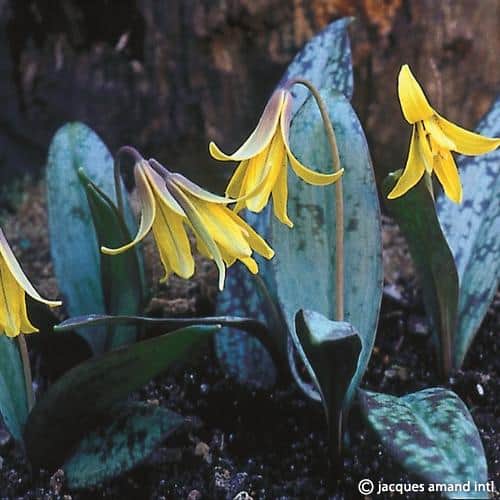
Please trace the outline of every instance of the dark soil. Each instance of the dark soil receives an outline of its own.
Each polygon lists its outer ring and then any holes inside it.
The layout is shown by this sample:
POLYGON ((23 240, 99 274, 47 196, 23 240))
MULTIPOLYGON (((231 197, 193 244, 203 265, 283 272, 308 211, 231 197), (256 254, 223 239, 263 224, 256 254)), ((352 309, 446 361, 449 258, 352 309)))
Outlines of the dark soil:
MULTIPOLYGON (((357 483, 365 477, 375 482, 406 483, 413 481, 387 455, 359 416, 356 406, 352 409, 348 426, 350 442, 338 480, 328 466, 325 422, 321 407, 305 398, 289 379, 271 392, 252 391, 237 385, 220 371, 213 350, 209 349, 196 364, 187 363, 148 384, 135 398, 153 400, 190 418, 188 428, 169 439, 143 466, 107 484, 88 491, 71 491, 65 486, 63 472, 44 471, 35 480, 29 473, 28 465, 7 435, 0 435, 0 454, 3 459, 0 472, 0 498, 133 499, 226 499, 359 498, 357 483)), ((384 222, 384 245, 386 284, 376 344, 362 386, 373 390, 399 395, 442 384, 454 390, 468 406, 480 431, 488 462, 490 479, 500 488, 500 407, 497 400, 500 389, 500 296, 496 298, 472 346, 463 369, 444 384, 438 378, 421 298, 412 273, 405 247, 393 224, 387 218, 384 222)), ((192 314, 213 312, 214 276, 210 266, 204 266, 201 274, 191 284, 178 280, 168 288, 157 289, 159 298, 150 306, 155 312, 192 314)), ((22 245, 20 234, 26 235, 30 225, 22 216, 26 207, 22 206, 16 223, 7 220, 6 232, 28 273, 36 284, 45 282, 45 293, 52 297, 57 293, 55 282, 46 279, 51 273, 46 242, 37 230, 22 245), (36 247, 36 268, 30 257, 36 247)), ((30 201, 30 213, 39 206, 37 226, 43 223, 43 197, 38 187, 30 201)))

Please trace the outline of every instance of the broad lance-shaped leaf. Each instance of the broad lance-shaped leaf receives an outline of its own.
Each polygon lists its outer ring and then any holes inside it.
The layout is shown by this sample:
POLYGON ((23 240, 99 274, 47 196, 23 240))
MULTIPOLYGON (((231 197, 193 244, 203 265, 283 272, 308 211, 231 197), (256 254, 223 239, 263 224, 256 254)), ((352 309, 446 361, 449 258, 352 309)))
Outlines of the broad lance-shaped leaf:
POLYGON ((94 358, 75 367, 54 383, 43 397, 37 401, 26 423, 24 435, 28 457, 33 465, 46 468, 50 470, 60 466, 69 455, 71 451, 89 431, 93 430, 109 413, 113 406, 125 399, 130 393, 140 388, 151 379, 164 371, 174 362, 184 359, 203 344, 219 328, 214 326, 193 326, 114 350, 98 358, 94 358))
POLYGON ((4 334, 0 334, 0 412, 5 425, 10 433, 17 442, 23 442, 22 433, 24 425, 28 416, 28 411, 26 389, 22 364, 17 343, 15 339, 9 338, 4 334))
MULTIPOLYGON (((335 21, 310 40, 296 56, 282 78, 281 82, 297 77, 308 79, 320 90, 335 89, 351 98, 353 82, 350 45, 347 28, 353 18, 343 18, 335 21)), ((281 317, 278 321, 275 305, 270 304, 269 297, 277 304, 275 280, 270 262, 257 256, 260 272, 264 286, 241 265, 236 264, 229 270, 224 291, 219 294, 217 302, 217 314, 252 317, 268 324, 269 330, 282 339, 277 340, 278 348, 282 348, 287 335, 281 317)), ((223 368, 240 382, 260 387, 271 387, 276 379, 276 372, 267 353, 257 341, 246 334, 232 329, 225 328, 216 337, 216 352, 223 368)), ((260 214, 245 212, 245 218, 260 234, 268 236, 272 211, 269 206, 260 214)), ((291 88, 294 98, 294 114, 301 107, 308 95, 307 91, 302 85, 296 85, 291 88)))
MULTIPOLYGON (((334 127, 342 166, 345 170, 342 180, 344 193, 345 301, 345 321, 351 324, 359 334, 362 345, 358 366, 349 388, 345 406, 349 405, 366 368, 374 344, 382 293, 382 261, 380 212, 377 191, 369 151, 362 128, 350 104, 344 96, 333 90, 323 92, 322 96, 334 127)), ((291 230, 272 217, 269 242, 277 254, 271 262, 274 272, 278 299, 292 336, 297 344, 295 329, 295 316, 298 310, 305 308, 319 312, 329 319, 335 319, 335 267, 336 245, 335 186, 318 187, 307 184, 294 176, 289 177, 289 190, 288 213, 295 226, 291 230)), ((310 98, 295 117, 291 130, 292 151, 307 165, 322 166, 329 171, 332 160, 319 112, 314 100, 310 98)))
POLYGON ((179 415, 165 408, 150 404, 131 402, 113 409, 112 417, 93 431, 83 437, 63 466, 67 486, 74 489, 86 488, 103 482, 120 475, 145 461, 158 445, 183 425, 184 419, 179 415))
POLYGON ((359 335, 349 323, 331 321, 315 311, 300 310, 296 315, 295 328, 298 340, 296 347, 304 363, 320 394, 327 421, 330 447, 334 462, 338 460, 341 454, 342 436, 342 411, 348 388, 356 370, 361 349, 361 343, 359 335))
MULTIPOLYGON (((498 287, 500 275, 500 148, 485 155, 473 157, 459 157, 457 161, 463 187, 463 202, 459 205, 451 203, 442 196, 437 201, 437 209, 440 222, 456 262, 460 284, 460 290, 458 310, 458 327, 455 335, 454 352, 454 368, 459 369, 462 365, 469 347, 486 313, 498 287)), ((500 96, 498 96, 492 108, 477 127, 477 132, 485 136, 500 137, 500 96)))
POLYGON ((271 360, 278 361, 280 353, 277 351, 276 346, 265 324, 252 318, 230 316, 171 318, 160 318, 140 316, 129 316, 121 315, 117 316, 101 315, 89 315, 71 318, 62 322, 54 328, 54 332, 66 332, 84 327, 105 325, 109 327, 114 327, 126 325, 134 325, 138 327, 162 329, 165 332, 172 331, 176 329, 189 326, 200 325, 226 326, 236 330, 246 332, 254 338, 258 342, 259 346, 264 346, 271 360))
POLYGON ((362 411, 378 438, 393 458, 409 472, 431 485, 437 483, 450 485, 472 483, 471 491, 450 492, 444 494, 449 498, 488 498, 488 494, 475 491, 475 482, 484 484, 488 481, 487 465, 479 433, 467 408, 457 395, 447 389, 439 388, 431 388, 407 395, 400 398, 384 394, 359 390, 359 398, 362 411))
MULTIPOLYGON (((410 250, 422 288, 424 301, 437 347, 440 366, 445 376, 449 374, 452 363, 453 341, 457 322, 458 288, 458 276, 453 256, 441 229, 435 208, 434 202, 424 177, 414 188, 401 197, 391 200, 386 199, 386 203, 391 213, 397 221, 409 246, 410 250)), ((384 184, 384 197, 392 190, 401 172, 389 175, 384 184)))
MULTIPOLYGON (((94 313, 102 313, 106 311, 104 296, 101 286, 100 253, 85 192, 77 173, 79 168, 84 168, 90 179, 115 202, 113 167, 113 158, 104 144, 94 132, 82 123, 75 122, 64 125, 56 132, 49 149, 46 177, 47 181, 48 215, 52 259, 59 288, 64 298, 64 304, 69 315, 73 316, 94 313)), ((105 345, 105 335, 96 335, 94 331, 79 331, 91 346, 94 353, 103 353, 105 345)), ((135 232, 133 217, 128 203, 126 203, 126 221, 131 233, 135 232)))
MULTIPOLYGON (((145 283, 143 264, 139 250, 135 248, 116 256, 111 256, 100 253, 100 262, 104 299, 107 313, 111 315, 124 314, 133 315, 140 312, 147 293, 145 283)), ((120 247, 133 239, 122 217, 113 203, 86 175, 83 169, 78 169, 79 176, 86 193, 98 241, 98 247, 104 246, 112 248, 120 247)), ((107 350, 131 343, 137 338, 137 329, 133 326, 122 326, 110 326, 108 329, 105 348, 107 350)))

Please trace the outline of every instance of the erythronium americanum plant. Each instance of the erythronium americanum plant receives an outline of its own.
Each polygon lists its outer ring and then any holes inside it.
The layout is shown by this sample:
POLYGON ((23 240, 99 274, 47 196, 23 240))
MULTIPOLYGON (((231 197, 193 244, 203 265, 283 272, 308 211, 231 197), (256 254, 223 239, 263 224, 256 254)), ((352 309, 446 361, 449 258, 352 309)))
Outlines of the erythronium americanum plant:
MULTIPOLYGON (((374 343, 382 291, 382 269, 379 201, 368 148, 362 128, 349 101, 352 94, 352 72, 346 20, 338 20, 313 39, 295 59, 269 101, 255 130, 237 151, 229 156, 210 142, 209 153, 218 160, 239 162, 223 197, 211 193, 153 159, 145 160, 132 146, 121 147, 114 162, 106 147, 89 128, 77 123, 63 126, 56 135, 49 151, 47 183, 53 264, 70 318, 54 328, 53 334, 61 344, 72 335, 84 338, 94 356, 60 376, 32 406, 29 360, 23 334, 36 331, 30 320, 25 295, 52 307, 61 303, 42 299, 28 282, 0 230, 0 327, 7 336, 0 336, 0 409, 5 422, 35 467, 64 468, 68 486, 80 489, 109 479, 141 463, 168 435, 184 426, 183 417, 161 406, 129 400, 128 396, 177 361, 186 360, 224 325, 251 333, 267 350, 289 384, 290 372, 307 395, 323 404, 334 472, 341 476, 341 450, 349 412, 360 410, 388 450, 402 466, 425 481, 435 481, 437 469, 452 481, 485 481, 487 470, 479 434, 465 405, 450 391, 433 388, 399 398, 358 389, 374 343), (151 231, 164 269, 163 283, 173 274, 189 280, 195 271, 191 238, 202 255, 215 263, 226 308, 220 316, 201 318, 147 318, 144 314, 149 293, 145 284, 141 243, 151 231), (133 173, 140 204, 140 221, 137 229, 121 178, 120 161, 124 154, 134 159, 133 173), (297 359, 303 364, 311 380, 304 382, 297 372, 297 359), (10 337, 20 338, 20 350, 13 351, 10 337), (295 85, 305 86, 308 91, 301 101, 295 85), (267 206, 272 196, 274 217, 267 206), (361 406, 350 406, 357 395, 361 406), (288 163, 296 176, 288 176, 288 163), (143 327, 153 331, 147 339, 143 327)), ((405 232, 422 281, 424 296, 447 375, 453 366, 454 335, 460 311, 459 294, 468 284, 457 271, 454 257, 482 253, 499 245, 484 238, 499 206, 487 205, 488 217, 474 210, 475 221, 464 223, 481 249, 468 251, 448 248, 442 228, 452 227, 438 218, 429 179, 435 173, 449 199, 475 203, 477 195, 464 182, 464 194, 451 151, 475 156, 497 148, 500 141, 469 132, 449 122, 433 110, 406 64, 399 74, 399 95, 404 117, 414 127, 405 171, 391 176, 386 190, 391 208, 405 232)), ((234 334, 224 352, 234 367, 248 353, 246 339, 234 334)), ((497 135, 499 106, 482 132, 497 135)), ((255 350, 242 362, 264 366, 255 350)), ((473 289, 478 302, 491 293, 473 289)))

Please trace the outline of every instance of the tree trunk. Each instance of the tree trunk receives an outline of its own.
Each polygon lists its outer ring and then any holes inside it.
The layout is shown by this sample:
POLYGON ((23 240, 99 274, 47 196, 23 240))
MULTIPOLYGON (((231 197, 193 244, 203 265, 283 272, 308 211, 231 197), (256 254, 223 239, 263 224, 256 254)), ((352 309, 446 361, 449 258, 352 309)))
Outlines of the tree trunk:
POLYGON ((354 104, 365 126, 378 176, 405 165, 410 129, 401 116, 396 90, 397 74, 402 63, 409 63, 436 107, 448 118, 470 128, 487 109, 500 85, 500 69, 498 62, 500 11, 498 0, 405 0, 117 0, 80 2, 76 0, 35 1, 0 0, 0 62, 2 66, 0 126, 1 167, 0 182, 11 178, 13 169, 35 171, 44 164, 49 140, 58 127, 67 121, 81 120, 98 131, 112 151, 127 143, 206 184, 214 178, 213 171, 229 172, 230 168, 211 161, 207 153, 208 140, 214 139, 227 150, 237 147, 253 128, 268 97, 289 61, 308 39, 334 19, 349 14, 358 18, 351 26, 355 73, 354 104))

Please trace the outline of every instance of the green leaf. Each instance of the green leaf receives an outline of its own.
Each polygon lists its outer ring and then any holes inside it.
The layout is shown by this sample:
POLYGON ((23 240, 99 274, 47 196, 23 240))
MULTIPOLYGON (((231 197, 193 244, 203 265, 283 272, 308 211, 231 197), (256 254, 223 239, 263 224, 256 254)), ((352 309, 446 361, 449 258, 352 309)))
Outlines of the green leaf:
MULTIPOLYGON (((77 173, 79 168, 83 168, 95 184, 115 202, 113 167, 113 159, 107 148, 95 133, 82 123, 75 122, 64 125, 56 132, 49 149, 46 178, 47 178, 48 216, 50 234, 51 252, 55 273, 67 312, 72 316, 93 313, 104 313, 106 309, 103 291, 101 285, 100 254, 90 211, 84 190, 77 173)), ((80 333, 91 346, 94 353, 103 353, 105 345, 105 335, 97 335, 91 331, 81 331, 80 333)), ((130 208, 127 204, 126 219, 132 233, 133 225, 130 208)))
MULTIPOLYGON (((121 314, 133 315, 139 313, 147 293, 145 283, 143 263, 139 249, 135 247, 121 254, 114 256, 106 255, 100 252, 100 264, 105 305, 107 313, 112 315, 121 314)), ((99 247, 104 246, 111 248, 117 248, 131 241, 132 237, 122 217, 114 204, 86 175, 83 169, 78 169, 79 176, 86 193, 97 237, 99 247)), ((106 350, 134 342, 137 337, 137 329, 131 326, 109 327, 106 342, 106 350)))
POLYGON ((129 403, 115 409, 112 418, 85 436, 83 438, 63 465, 66 483, 69 488, 76 489, 86 488, 103 482, 109 479, 114 478, 140 464, 153 452, 155 448, 184 423, 183 417, 165 408, 143 403, 129 403))
POLYGON ((29 459, 33 465, 50 469, 60 466, 77 443, 104 418, 108 417, 113 406, 141 387, 151 379, 166 370, 170 364, 185 358, 194 350, 199 347, 218 329, 217 327, 193 326, 112 351, 98 358, 92 359, 75 367, 54 383, 47 392, 36 404, 29 416, 24 435, 29 459))
MULTIPOLYGON (((281 79, 281 83, 296 77, 306 78, 320 90, 334 89, 351 98, 353 88, 353 81, 350 44, 347 29, 353 18, 343 18, 335 21, 310 40, 296 56, 281 79)), ((217 304, 217 314, 251 317, 267 324, 269 330, 275 334, 277 348, 286 351, 286 327, 276 308, 277 301, 275 281, 270 261, 257 257, 262 280, 253 276, 241 265, 234 265, 229 269, 224 291, 219 294, 217 304)), ((215 343, 216 353, 223 368, 240 383, 268 389, 275 383, 277 372, 267 352, 259 345, 258 341, 241 332, 231 329, 225 328, 216 336, 215 343)), ((268 237, 272 211, 267 207, 261 214, 245 212, 244 218, 262 235, 268 237)), ((302 106, 308 95, 307 91, 301 84, 292 87, 294 114, 302 106)))
MULTIPOLYGON (((345 320, 355 328, 361 338, 362 348, 357 370, 352 380, 345 403, 348 406, 366 368, 374 343, 382 293, 383 270, 382 265, 380 209, 373 171, 367 144, 362 128, 350 104, 344 96, 333 90, 323 92, 322 97, 328 110, 336 135, 342 166, 345 170, 342 180, 344 193, 345 301, 345 320)), ((290 174, 289 183, 288 213, 295 226, 290 229, 272 217, 269 242, 277 254, 272 261, 278 299, 296 345, 298 341, 295 331, 295 315, 300 308, 314 310, 329 318, 335 318, 335 266, 336 246, 335 185, 323 187, 312 186, 290 174)), ((292 151, 304 164, 331 170, 332 159, 318 109, 313 99, 309 99, 292 121, 291 136, 292 151)))
MULTIPOLYGON (((455 335, 454 352, 454 365, 457 370, 461 367, 469 347, 486 313, 499 285, 500 267, 500 148, 495 151, 478 157, 459 157, 458 163, 463 189, 463 200, 460 205, 454 204, 444 197, 437 200, 437 209, 440 222, 454 257, 458 271, 460 286, 458 313, 458 327, 455 335)), ((497 98, 493 106, 477 127, 477 132, 485 136, 500 137, 500 97, 497 98)))
POLYGON ((19 351, 15 339, 9 338, 5 334, 0 334, 0 412, 5 425, 12 436, 18 442, 23 443, 22 431, 28 416, 28 411, 26 389, 23 368, 19 351))
POLYGON ((125 325, 135 325, 139 327, 148 327, 160 328, 165 332, 188 326, 201 325, 210 326, 208 325, 224 326, 247 332, 257 341, 261 349, 263 345, 270 357, 276 361, 279 355, 270 333, 264 323, 251 318, 231 316, 199 317, 185 318, 162 318, 138 316, 130 316, 122 315, 118 316, 98 315, 87 315, 78 317, 70 318, 62 322, 53 329, 57 332, 65 332, 82 327, 104 325, 110 326, 125 325))
MULTIPOLYGON (((428 483, 464 484, 468 481, 486 484, 488 478, 486 461, 479 433, 467 408, 457 395, 451 391, 441 388, 431 388, 407 395, 400 398, 384 394, 359 390, 361 409, 378 438, 394 459, 408 471, 428 483)), ((448 498, 488 498, 487 494, 482 496, 472 488, 472 493, 462 492, 457 495, 448 493, 448 498)))
POLYGON ((424 178, 412 189, 403 196, 392 200, 387 200, 387 195, 392 189, 396 183, 399 174, 390 174, 384 183, 384 195, 388 209, 395 218, 403 233, 408 244, 422 286, 424 302, 436 343, 440 362, 440 367, 444 375, 448 376, 451 368, 453 341, 456 327, 458 298, 458 276, 453 256, 441 229, 437 216, 434 201, 424 178))
POLYGON ((297 312, 295 329, 299 341, 296 347, 304 363, 320 394, 327 421, 329 433, 329 442, 332 456, 336 459, 340 458, 342 439, 342 410, 349 385, 356 370, 361 348, 361 343, 359 335, 349 323, 330 321, 318 312, 301 310, 297 312))

